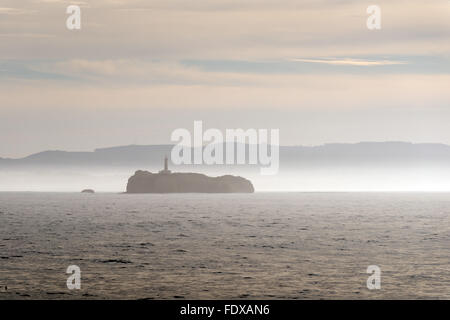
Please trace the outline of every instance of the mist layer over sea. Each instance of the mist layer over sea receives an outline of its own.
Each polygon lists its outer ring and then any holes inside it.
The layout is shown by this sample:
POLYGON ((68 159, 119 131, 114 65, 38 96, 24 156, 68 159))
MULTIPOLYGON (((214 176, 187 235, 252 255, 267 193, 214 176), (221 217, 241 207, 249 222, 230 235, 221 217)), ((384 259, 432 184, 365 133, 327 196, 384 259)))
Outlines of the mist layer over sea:
POLYGON ((291 193, 134 195, 122 194, 34 193, 0 193, 0 299, 25 299, 29 298, 58 299, 88 298, 95 299, 170 299, 174 298, 199 299, 371 299, 450 298, 450 193, 291 193), (81 267, 81 290, 68 290, 66 269, 70 264, 81 267), (381 290, 368 290, 366 269, 370 264, 381 267, 381 290))

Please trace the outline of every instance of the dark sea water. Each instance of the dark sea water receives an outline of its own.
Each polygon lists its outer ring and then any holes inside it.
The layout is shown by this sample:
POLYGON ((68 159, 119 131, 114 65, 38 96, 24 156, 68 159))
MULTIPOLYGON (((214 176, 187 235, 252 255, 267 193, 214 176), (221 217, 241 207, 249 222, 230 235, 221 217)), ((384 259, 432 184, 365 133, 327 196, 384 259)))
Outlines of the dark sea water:
POLYGON ((450 194, 400 193, 298 193, 214 194, 131 195, 121 194, 32 193, 0 193, 0 299, 70 299, 79 298, 102 299, 170 299, 175 298, 198 299, 373 299, 450 298, 450 194), (78 265, 81 269, 81 290, 68 290, 66 284, 68 265, 78 265), (366 269, 370 264, 381 267, 381 290, 368 290, 366 269))

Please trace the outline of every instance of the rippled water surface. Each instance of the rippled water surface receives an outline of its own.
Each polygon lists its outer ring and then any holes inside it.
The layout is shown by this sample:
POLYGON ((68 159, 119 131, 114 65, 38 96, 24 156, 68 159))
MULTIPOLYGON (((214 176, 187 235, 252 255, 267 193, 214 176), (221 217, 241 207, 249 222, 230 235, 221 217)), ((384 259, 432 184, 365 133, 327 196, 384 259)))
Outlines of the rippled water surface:
POLYGON ((450 194, 431 194, 321 193, 258 193, 250 195, 186 194, 152 195, 43 193, 0 193, 0 299, 17 298, 70 299, 74 298, 165 299, 179 298, 196 299, 242 298, 269 299, 306 299, 437 298, 450 299, 450 194), (82 273, 82 290, 68 290, 66 286, 66 267, 78 264, 82 273), (367 290, 368 265, 378 265, 381 269, 381 290, 367 290))

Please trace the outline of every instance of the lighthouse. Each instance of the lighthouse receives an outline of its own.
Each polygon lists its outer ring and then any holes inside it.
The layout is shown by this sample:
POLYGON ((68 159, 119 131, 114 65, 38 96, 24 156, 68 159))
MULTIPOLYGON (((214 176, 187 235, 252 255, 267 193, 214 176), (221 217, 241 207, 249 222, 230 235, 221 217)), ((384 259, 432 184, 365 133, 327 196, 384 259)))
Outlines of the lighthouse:
POLYGON ((160 171, 159 170, 159 174, 170 174, 171 172, 172 171, 168 170, 168 158, 169 157, 165 156, 164 161, 164 169, 160 171))

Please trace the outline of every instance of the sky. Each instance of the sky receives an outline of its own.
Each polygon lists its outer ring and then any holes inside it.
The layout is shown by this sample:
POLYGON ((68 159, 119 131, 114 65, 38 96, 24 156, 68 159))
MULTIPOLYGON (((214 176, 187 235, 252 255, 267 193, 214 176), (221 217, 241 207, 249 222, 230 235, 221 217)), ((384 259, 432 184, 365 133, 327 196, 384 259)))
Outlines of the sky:
POLYGON ((45 150, 88 151, 100 147, 134 144, 169 144, 171 132, 179 127, 193 131, 193 120, 202 120, 205 128, 245 128, 280 129, 280 145, 317 145, 336 142, 391 141, 450 143, 450 0, 391 0, 387 1, 319 0, 115 0, 70 1, 56 0, 0 0, 0 157, 21 157, 45 150), (66 9, 71 3, 81 7, 81 30, 66 29, 66 9), (377 4, 381 10, 381 30, 369 30, 366 25, 368 5, 377 4))

